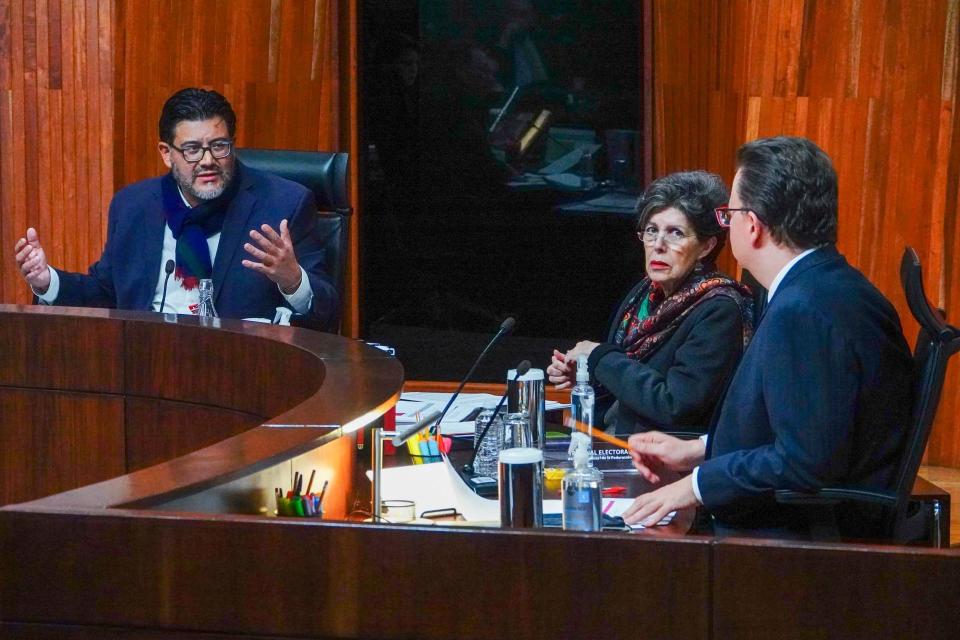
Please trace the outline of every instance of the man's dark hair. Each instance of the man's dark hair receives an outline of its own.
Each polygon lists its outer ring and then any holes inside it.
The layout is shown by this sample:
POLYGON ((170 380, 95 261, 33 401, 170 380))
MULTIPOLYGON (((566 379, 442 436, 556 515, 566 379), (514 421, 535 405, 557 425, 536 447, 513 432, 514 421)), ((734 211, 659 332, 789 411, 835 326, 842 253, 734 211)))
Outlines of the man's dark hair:
POLYGON ((231 139, 235 137, 236 124, 236 116, 230 104, 224 96, 215 91, 196 88, 186 88, 177 92, 167 99, 161 112, 158 127, 160 140, 168 144, 173 144, 175 127, 182 121, 200 121, 218 117, 222 117, 227 126, 229 135, 231 139))
POLYGON ((738 185, 739 195, 745 206, 754 210, 776 242, 801 250, 835 243, 837 238, 838 195, 836 174, 828 155, 811 141, 805 138, 781 136, 756 140, 742 145, 737 152, 737 161, 740 177, 738 185))
POLYGON ((704 262, 713 263, 723 246, 726 238, 726 230, 718 225, 714 209, 728 202, 729 193, 721 178, 717 175, 703 171, 689 171, 670 174, 653 181, 646 189, 638 205, 637 229, 641 230, 653 215, 669 208, 676 208, 683 213, 693 228, 698 239, 703 240, 714 236, 717 240, 715 248, 704 258, 704 262))

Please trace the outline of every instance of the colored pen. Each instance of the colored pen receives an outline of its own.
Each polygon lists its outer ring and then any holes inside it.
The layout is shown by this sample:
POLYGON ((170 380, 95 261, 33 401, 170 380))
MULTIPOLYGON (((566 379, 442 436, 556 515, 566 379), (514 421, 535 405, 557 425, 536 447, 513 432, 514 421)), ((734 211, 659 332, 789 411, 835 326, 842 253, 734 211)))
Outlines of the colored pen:
POLYGON ((320 493, 318 501, 320 510, 322 508, 322 503, 328 486, 329 480, 325 480, 320 493))

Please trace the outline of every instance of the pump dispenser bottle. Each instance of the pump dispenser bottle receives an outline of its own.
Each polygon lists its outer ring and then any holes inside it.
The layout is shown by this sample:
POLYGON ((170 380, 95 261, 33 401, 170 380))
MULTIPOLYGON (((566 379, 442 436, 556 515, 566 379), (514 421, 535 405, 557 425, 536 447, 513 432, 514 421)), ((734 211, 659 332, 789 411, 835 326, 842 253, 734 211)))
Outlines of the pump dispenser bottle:
POLYGON ((587 437, 592 440, 592 434, 594 415, 595 392, 589 384, 589 374, 586 356, 579 356, 576 373, 576 384, 571 391, 571 417, 580 424, 575 425, 575 430, 586 430, 587 437))
POLYGON ((564 530, 583 531, 600 531, 602 527, 601 500, 602 482, 602 472, 592 466, 590 462, 591 448, 591 439, 583 433, 576 432, 572 434, 574 468, 567 472, 561 483, 562 509, 562 526, 564 530))

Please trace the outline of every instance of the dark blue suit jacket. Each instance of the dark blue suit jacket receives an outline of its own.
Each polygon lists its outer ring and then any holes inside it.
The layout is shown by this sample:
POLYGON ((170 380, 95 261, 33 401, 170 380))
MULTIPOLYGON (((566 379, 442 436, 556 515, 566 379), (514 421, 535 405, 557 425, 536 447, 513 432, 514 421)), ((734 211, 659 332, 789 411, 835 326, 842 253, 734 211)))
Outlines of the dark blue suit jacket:
MULTIPOLYGON (((275 283, 259 273, 242 266, 241 261, 250 255, 241 247, 249 238, 249 231, 266 223, 278 230, 281 219, 287 219, 297 258, 309 278, 314 296, 310 311, 311 321, 323 326, 333 326, 338 313, 338 295, 325 272, 324 250, 319 234, 313 193, 299 184, 243 166, 238 191, 228 208, 213 266, 214 303, 219 315, 226 318, 273 317, 277 306, 289 306, 275 283)), ((161 268, 161 258, 165 225, 160 184, 162 178, 157 177, 129 185, 115 195, 110 205, 107 241, 100 259, 84 274, 59 271, 61 288, 54 304, 141 310, 150 310, 161 268)))
POLYGON ((732 380, 709 439, 707 456, 698 473, 698 485, 705 505, 721 524, 739 528, 793 528, 796 513, 773 502, 774 489, 807 491, 829 486, 886 489, 891 486, 911 416, 913 364, 895 309, 863 275, 848 264, 832 245, 807 255, 789 271, 770 302, 732 380))

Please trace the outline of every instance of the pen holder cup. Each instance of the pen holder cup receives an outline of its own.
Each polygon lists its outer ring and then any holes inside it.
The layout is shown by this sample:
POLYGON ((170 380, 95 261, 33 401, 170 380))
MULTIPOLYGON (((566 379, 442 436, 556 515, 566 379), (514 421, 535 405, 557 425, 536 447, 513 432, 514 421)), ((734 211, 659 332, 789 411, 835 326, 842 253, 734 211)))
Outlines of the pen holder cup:
POLYGON ((283 497, 276 497, 276 515, 283 517, 323 518, 323 509, 318 496, 297 496, 289 498, 283 497))

